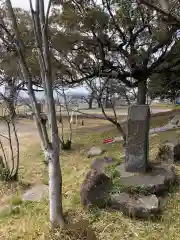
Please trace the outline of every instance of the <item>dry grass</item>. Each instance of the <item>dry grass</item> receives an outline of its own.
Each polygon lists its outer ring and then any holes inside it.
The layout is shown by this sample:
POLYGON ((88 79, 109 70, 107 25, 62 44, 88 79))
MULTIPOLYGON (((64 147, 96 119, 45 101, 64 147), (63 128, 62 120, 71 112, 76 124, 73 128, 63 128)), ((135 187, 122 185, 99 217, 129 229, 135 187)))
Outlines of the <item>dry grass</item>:
MULTIPOLYGON (((156 222, 148 221, 139 221, 125 217, 119 212, 111 212, 107 210, 102 210, 96 209, 90 212, 83 209, 80 203, 79 189, 85 175, 92 160, 86 157, 87 149, 94 145, 102 146, 103 138, 118 135, 116 128, 105 132, 89 130, 86 125, 79 130, 75 130, 73 148, 70 152, 62 152, 60 157, 63 177, 63 203, 65 211, 71 224, 68 229, 60 230, 53 234, 49 232, 49 223, 48 200, 45 199, 37 203, 22 203, 19 197, 22 191, 30 185, 38 183, 47 183, 47 170, 42 162, 43 156, 41 151, 38 137, 34 133, 27 137, 21 137, 21 146, 22 144, 20 175, 19 183, 14 183, 8 184, 0 183, 0 207, 10 203, 12 207, 0 214, 0 240, 14 240, 18 239, 27 240, 37 239, 72 240, 95 239, 89 225, 93 228, 98 240, 126 240, 150 240, 163 239, 167 240, 172 239, 176 240, 180 239, 180 203, 179 199, 180 193, 179 187, 176 192, 169 195, 166 209, 161 220, 156 222)), ((172 136, 179 135, 174 131, 159 134, 157 137, 150 138, 150 159, 153 160, 160 142, 172 136)), ((119 144, 106 145, 107 151, 106 155, 119 159, 124 154, 122 146, 119 144)), ((150 122, 152 126, 163 125, 169 118, 165 118, 150 122)), ((95 130, 103 124, 105 128, 107 122, 102 123, 102 119, 98 122, 94 123, 95 130)), ((87 123, 90 125, 92 120, 87 123)))

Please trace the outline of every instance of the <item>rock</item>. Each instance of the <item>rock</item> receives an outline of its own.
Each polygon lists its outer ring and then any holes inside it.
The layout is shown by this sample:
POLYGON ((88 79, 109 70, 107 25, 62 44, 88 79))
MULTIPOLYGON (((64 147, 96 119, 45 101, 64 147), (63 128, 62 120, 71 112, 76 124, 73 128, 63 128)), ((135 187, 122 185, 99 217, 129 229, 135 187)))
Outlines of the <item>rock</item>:
POLYGON ((169 142, 164 142, 166 143, 163 143, 160 147, 158 151, 158 153, 156 157, 156 161, 164 162, 172 164, 174 163, 174 149, 175 145, 173 143, 169 142))
POLYGON ((167 141, 163 143, 160 147, 158 151, 158 153, 156 157, 156 160, 163 162, 170 163, 168 164, 173 164, 175 162, 179 162, 180 160, 180 145, 178 141, 176 140, 175 142, 171 142, 167 141))
POLYGON ((180 125, 180 115, 176 115, 174 118, 173 117, 169 123, 171 123, 171 124, 176 126, 179 127, 180 125))
POLYGON ((176 128, 176 126, 171 124, 172 123, 169 123, 163 126, 158 127, 151 129, 150 129, 149 133, 151 134, 156 133, 163 132, 176 128))
POLYGON ((165 126, 167 130, 169 130, 178 128, 179 127, 175 124, 173 124, 170 122, 166 125, 165 126))
POLYGON ((105 173, 106 168, 111 165, 115 164, 115 162, 112 158, 108 157, 104 157, 102 158, 98 158, 94 160, 90 167, 92 169, 94 169, 100 173, 105 173))
POLYGON ((49 194, 49 187, 46 185, 37 185, 29 189, 23 194, 22 199, 24 201, 39 201, 45 197, 47 197, 49 194))
POLYGON ((96 146, 93 147, 89 150, 87 154, 89 156, 87 157, 99 156, 105 151, 99 147, 94 147, 96 146))
POLYGON ((125 170, 125 164, 124 163, 119 165, 116 167, 117 172, 118 171, 120 175, 120 177, 124 178, 125 176, 125 178, 128 177, 136 175, 134 174, 136 173, 128 172, 125 170))
POLYGON ((123 141, 123 137, 121 136, 117 137, 115 137, 114 140, 114 142, 119 142, 123 141))
POLYGON ((106 168, 110 165, 116 163, 110 158, 105 157, 105 158, 100 159, 96 159, 92 164, 89 171, 86 176, 81 186, 80 193, 81 202, 84 206, 88 207, 92 206, 101 207, 99 208, 104 207, 108 204, 109 200, 109 190, 111 186, 111 180, 105 173, 106 168))
POLYGON ((127 192, 143 192, 147 193, 160 194, 169 189, 170 186, 175 183, 176 179, 176 175, 173 166, 166 164, 162 164, 157 166, 153 166, 151 170, 147 173, 143 174, 135 174, 126 172, 125 169, 124 165, 117 166, 116 169, 119 173, 121 177, 121 181, 122 189, 127 192))
POLYGON ((96 170, 92 169, 91 169, 86 176, 85 180, 84 180, 80 190, 81 203, 85 206, 89 207, 92 206, 101 207, 99 208, 106 206, 108 203, 108 192, 110 188, 111 184, 111 179, 103 173, 98 173, 96 170))
POLYGON ((139 196, 136 197, 126 193, 119 193, 121 194, 112 196, 111 201, 111 206, 113 209, 120 210, 124 214, 132 217, 145 218, 151 218, 151 217, 156 215, 161 212, 161 205, 159 199, 154 195, 155 194, 146 196, 138 197, 139 196))
POLYGON ((166 126, 170 129, 177 128, 179 128, 180 126, 180 115, 176 115, 176 116, 172 118, 166 126))

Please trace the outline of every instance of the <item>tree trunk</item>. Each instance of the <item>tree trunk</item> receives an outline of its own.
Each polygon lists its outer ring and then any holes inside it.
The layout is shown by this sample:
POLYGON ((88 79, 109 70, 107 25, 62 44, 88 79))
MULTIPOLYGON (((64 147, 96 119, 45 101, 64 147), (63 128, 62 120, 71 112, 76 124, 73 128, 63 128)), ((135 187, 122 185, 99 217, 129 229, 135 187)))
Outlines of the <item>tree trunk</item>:
POLYGON ((59 156, 60 152, 59 143, 58 128, 57 124, 55 104, 53 94, 53 82, 49 48, 48 35, 48 18, 49 12, 45 17, 44 10, 44 1, 42 0, 36 1, 36 11, 33 10, 32 1, 30 1, 30 6, 34 28, 34 33, 38 47, 37 49, 39 57, 40 69, 40 74, 41 72, 43 77, 42 81, 44 85, 45 98, 47 99, 48 109, 48 119, 51 125, 49 138, 47 128, 39 110, 38 107, 37 101, 33 87, 33 82, 32 75, 28 67, 24 53, 25 48, 21 38, 12 5, 10 0, 6 0, 8 12, 12 21, 12 27, 14 31, 15 39, 15 44, 17 52, 19 56, 19 60, 21 72, 27 87, 30 100, 31 101, 32 109, 35 114, 35 119, 38 131, 45 149, 45 156, 47 152, 47 154, 49 165, 49 186, 50 216, 51 224, 55 226, 64 225, 63 213, 62 208, 62 179, 60 167, 59 156))
POLYGON ((105 108, 109 108, 109 95, 107 93, 105 100, 105 108))
POLYGON ((59 153, 58 149, 52 149, 52 151, 53 152, 49 153, 49 165, 48 163, 49 171, 49 195, 50 215, 50 219, 52 227, 63 226, 64 224, 63 212, 62 205, 62 178, 59 160, 59 153))
POLYGON ((145 79, 144 81, 140 81, 138 84, 138 89, 137 100, 137 104, 142 104, 142 105, 146 104, 147 89, 147 82, 145 79))
POLYGON ((118 130, 121 134, 123 138, 124 142, 125 144, 126 142, 126 134, 124 130, 120 124, 121 123, 117 123, 116 126, 118 130))
POLYGON ((126 89, 124 89, 124 94, 127 104, 130 105, 131 103, 126 91, 126 89))
POLYGON ((91 96, 88 103, 89 105, 89 107, 87 108, 92 109, 93 98, 91 96))

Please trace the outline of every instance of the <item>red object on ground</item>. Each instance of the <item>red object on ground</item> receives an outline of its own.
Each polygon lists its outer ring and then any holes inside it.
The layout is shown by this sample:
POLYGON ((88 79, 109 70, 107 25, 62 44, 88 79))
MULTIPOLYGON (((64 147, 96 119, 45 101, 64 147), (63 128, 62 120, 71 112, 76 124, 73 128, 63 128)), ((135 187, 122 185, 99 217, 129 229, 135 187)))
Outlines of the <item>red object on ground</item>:
POLYGON ((104 139, 103 143, 106 144, 111 143, 115 140, 112 138, 107 138, 109 139, 104 139))

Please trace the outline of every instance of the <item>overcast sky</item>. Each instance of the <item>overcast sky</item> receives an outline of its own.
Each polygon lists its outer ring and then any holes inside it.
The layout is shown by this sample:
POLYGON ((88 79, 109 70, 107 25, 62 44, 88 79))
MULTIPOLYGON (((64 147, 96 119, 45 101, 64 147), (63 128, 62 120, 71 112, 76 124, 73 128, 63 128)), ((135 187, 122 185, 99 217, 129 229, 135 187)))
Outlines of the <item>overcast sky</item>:
MULTIPOLYGON (((23 8, 27 10, 29 10, 29 0, 11 0, 13 7, 18 7, 23 8)), ((47 5, 48 1, 49 0, 44 0, 45 5, 47 5)), ((31 1, 34 2, 34 0, 31 1)))

